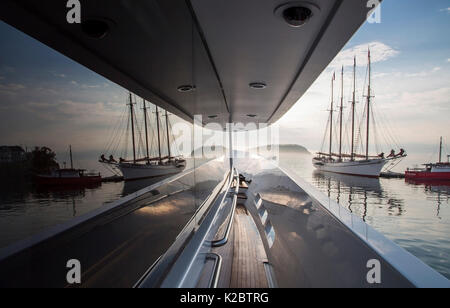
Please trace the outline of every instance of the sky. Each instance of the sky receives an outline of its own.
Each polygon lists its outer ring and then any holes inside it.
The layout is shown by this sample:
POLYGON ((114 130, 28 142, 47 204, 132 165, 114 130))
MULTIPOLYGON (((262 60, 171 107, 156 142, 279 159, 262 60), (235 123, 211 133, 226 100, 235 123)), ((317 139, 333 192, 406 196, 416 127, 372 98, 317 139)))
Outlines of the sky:
MULTIPOLYGON (((365 23, 336 58, 295 106, 280 120, 281 142, 290 144, 292 135, 299 136, 299 142, 312 150, 320 150, 329 114, 331 95, 331 77, 336 70, 336 91, 335 102, 340 100, 340 67, 345 64, 344 90, 344 103, 351 101, 353 56, 357 56, 358 66, 357 70, 358 82, 357 91, 358 109, 366 98, 362 98, 367 62, 367 50, 370 45, 373 62, 372 67, 373 75, 372 86, 375 97, 373 101, 374 107, 385 121, 389 127, 400 146, 405 148, 413 156, 409 163, 420 163, 414 160, 414 154, 424 157, 436 159, 440 135, 450 142, 450 19, 450 0, 419 1, 415 0, 385 0, 381 7, 381 23, 375 24, 365 23)), ((347 103, 344 115, 350 111, 347 103)))
MULTIPOLYGON (((303 145, 312 151, 320 150, 328 117, 330 98, 330 82, 333 71, 337 73, 336 89, 340 81, 339 69, 345 65, 345 103, 351 99, 352 67, 354 55, 358 58, 357 80, 358 108, 363 108, 363 92, 367 60, 367 48, 371 48, 373 63, 373 73, 374 107, 381 120, 382 126, 393 135, 398 147, 404 147, 411 155, 408 164, 419 163, 423 160, 435 159, 440 135, 450 144, 449 120, 450 108, 450 0, 384 0, 381 9, 381 24, 364 24, 342 51, 295 106, 279 121, 281 143, 303 145)), ((45 145, 60 153, 66 153, 70 142, 82 158, 98 156, 105 148, 112 129, 123 111, 127 91, 5 24, 0 21, 0 144, 29 146, 45 145)), ((337 89, 335 100, 339 99, 340 93, 337 89)), ((350 110, 346 104, 345 115, 350 110)))

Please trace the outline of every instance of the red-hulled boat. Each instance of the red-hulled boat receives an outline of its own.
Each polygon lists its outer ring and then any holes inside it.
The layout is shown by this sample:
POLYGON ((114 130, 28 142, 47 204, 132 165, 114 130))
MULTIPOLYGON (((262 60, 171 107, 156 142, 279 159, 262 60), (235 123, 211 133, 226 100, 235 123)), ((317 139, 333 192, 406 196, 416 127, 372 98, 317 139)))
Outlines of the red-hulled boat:
POLYGON ((442 162, 442 136, 441 138, 439 156, 439 163, 434 163, 424 164, 425 168, 420 168, 408 169, 405 173, 405 178, 415 180, 431 180, 450 181, 450 162, 442 162))
POLYGON ((57 186, 87 186, 101 183, 102 181, 100 174, 92 175, 94 174, 85 174, 85 170, 79 169, 61 169, 53 171, 50 175, 38 175, 35 177, 36 183, 40 185, 57 186))
POLYGON ((450 163, 438 163, 434 164, 429 164, 425 165, 425 168, 421 169, 408 169, 405 174, 406 179, 429 180, 446 180, 450 181, 450 163))
POLYGON ((86 170, 73 168, 72 148, 70 145, 70 151, 71 169, 59 169, 55 170, 48 174, 40 174, 35 176, 35 180, 38 185, 53 186, 89 186, 98 184, 102 183, 102 178, 100 173, 96 174, 87 174, 86 170))

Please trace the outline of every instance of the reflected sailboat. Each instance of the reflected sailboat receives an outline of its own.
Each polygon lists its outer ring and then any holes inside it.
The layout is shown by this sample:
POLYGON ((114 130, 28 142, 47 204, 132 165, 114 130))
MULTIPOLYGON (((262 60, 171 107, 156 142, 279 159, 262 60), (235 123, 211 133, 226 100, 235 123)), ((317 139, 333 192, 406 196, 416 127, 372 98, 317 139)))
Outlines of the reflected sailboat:
POLYGON ((374 203, 371 199, 375 199, 377 204, 386 204, 388 211, 394 215, 401 216, 404 211, 404 200, 389 196, 382 186, 379 179, 366 177, 356 177, 348 175, 336 174, 337 173, 316 171, 313 173, 315 185, 327 193, 328 197, 334 200, 338 203, 346 207, 352 213, 358 214, 365 222, 368 214, 369 204, 374 203))
POLYGON ((443 180, 426 180, 420 179, 418 180, 414 179, 408 178, 404 181, 408 184, 413 186, 422 187, 424 191, 427 196, 427 199, 435 201, 437 204, 437 215, 435 216, 440 217, 441 206, 446 202, 448 206, 448 202, 450 197, 450 182, 443 180))
POLYGON ((362 177, 355 177, 350 175, 340 174, 330 172, 326 172, 314 171, 314 177, 318 182, 322 179, 328 179, 334 182, 339 183, 343 183, 346 187, 350 187, 354 188, 378 193, 382 192, 382 188, 379 179, 374 178, 362 177))
POLYGON ((108 160, 103 154, 100 159, 100 163, 111 166, 115 169, 119 169, 125 181, 145 179, 155 177, 171 175, 182 172, 186 166, 186 160, 181 156, 172 156, 171 146, 169 124, 169 115, 167 111, 165 112, 166 122, 167 156, 162 155, 160 119, 160 112, 158 107, 156 107, 156 118, 158 146, 158 157, 151 157, 150 152, 148 122, 148 116, 147 114, 148 108, 144 99, 143 102, 144 117, 145 133, 145 144, 146 156, 143 158, 137 158, 136 136, 135 127, 136 129, 134 106, 135 104, 132 99, 132 95, 130 92, 129 97, 129 102, 131 125, 131 132, 133 153, 133 157, 130 161, 121 157, 117 163, 112 154, 108 160))

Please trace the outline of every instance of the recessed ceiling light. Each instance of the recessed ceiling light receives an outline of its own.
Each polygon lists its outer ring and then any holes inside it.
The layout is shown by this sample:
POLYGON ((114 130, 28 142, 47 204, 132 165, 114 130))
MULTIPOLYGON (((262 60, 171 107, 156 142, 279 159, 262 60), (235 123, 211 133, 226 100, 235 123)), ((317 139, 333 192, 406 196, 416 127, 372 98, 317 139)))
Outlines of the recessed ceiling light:
POLYGON ((82 22, 81 26, 82 30, 85 34, 91 38, 96 39, 102 39, 106 37, 110 31, 110 27, 109 23, 105 20, 99 19, 89 19, 87 20, 82 22))
POLYGON ((253 83, 249 84, 250 88, 259 90, 262 89, 264 89, 268 86, 264 83, 258 82, 253 83))
POLYGON ((312 15, 312 11, 309 9, 305 7, 291 7, 286 9, 285 9, 283 13, 283 16, 286 22, 293 27, 299 27, 303 25, 310 19, 312 15))
POLYGON ((183 93, 190 92, 196 89, 195 88, 195 87, 191 85, 184 85, 177 88, 178 91, 183 93))
POLYGON ((304 25, 316 14, 320 12, 320 8, 314 4, 309 2, 299 1, 294 1, 296 2, 291 2, 284 4, 280 6, 275 9, 275 15, 277 16, 285 22, 292 27, 298 28, 304 25))

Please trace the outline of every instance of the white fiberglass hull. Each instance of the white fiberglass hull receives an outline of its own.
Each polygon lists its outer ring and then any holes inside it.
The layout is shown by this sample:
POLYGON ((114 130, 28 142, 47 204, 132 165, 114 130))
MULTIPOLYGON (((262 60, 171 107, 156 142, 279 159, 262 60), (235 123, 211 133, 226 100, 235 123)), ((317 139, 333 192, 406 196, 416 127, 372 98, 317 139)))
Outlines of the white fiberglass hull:
POLYGON ((125 181, 143 179, 154 177, 157 177, 175 174, 182 172, 185 169, 186 165, 185 163, 171 163, 166 165, 150 165, 128 164, 119 164, 118 166, 123 176, 125 181))
POLYGON ((388 160, 382 159, 377 159, 361 161, 355 161, 333 162, 328 162, 317 159, 313 159, 313 164, 315 168, 321 171, 360 176, 373 177, 379 177, 383 168, 386 164, 388 160))

